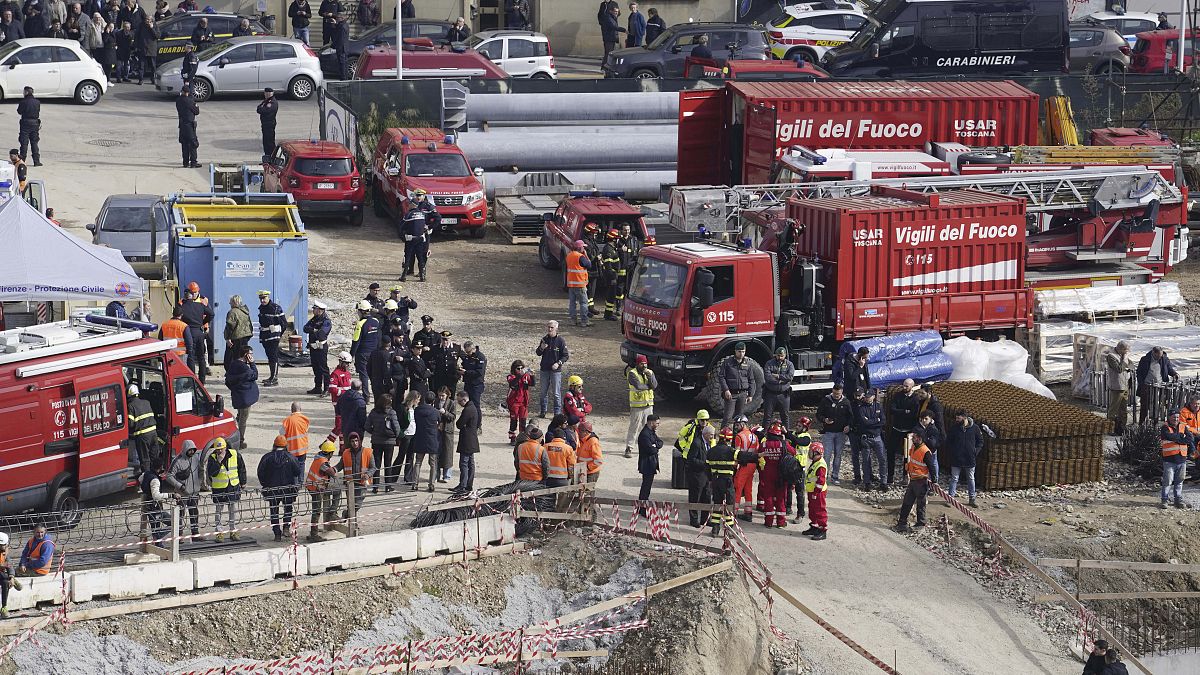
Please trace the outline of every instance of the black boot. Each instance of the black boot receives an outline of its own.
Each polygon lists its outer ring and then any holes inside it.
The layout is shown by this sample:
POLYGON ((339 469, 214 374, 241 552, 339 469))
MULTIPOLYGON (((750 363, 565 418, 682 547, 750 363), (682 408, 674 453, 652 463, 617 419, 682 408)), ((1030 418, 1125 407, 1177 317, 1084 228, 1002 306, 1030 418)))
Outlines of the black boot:
POLYGON ((426 280, 426 276, 425 269, 421 267, 419 275, 419 281, 421 282, 425 282, 426 280))

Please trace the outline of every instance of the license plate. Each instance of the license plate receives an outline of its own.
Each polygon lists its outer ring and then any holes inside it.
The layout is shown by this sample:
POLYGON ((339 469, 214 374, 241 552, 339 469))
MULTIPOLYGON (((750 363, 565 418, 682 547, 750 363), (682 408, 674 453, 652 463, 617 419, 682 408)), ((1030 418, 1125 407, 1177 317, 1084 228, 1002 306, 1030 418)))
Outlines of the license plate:
POLYGON ((336 187, 335 183, 329 182, 321 182, 316 185, 317 189, 333 189, 336 187))
POLYGON ((458 218, 450 217, 442 217, 440 221, 444 224, 457 224, 459 220, 458 218))

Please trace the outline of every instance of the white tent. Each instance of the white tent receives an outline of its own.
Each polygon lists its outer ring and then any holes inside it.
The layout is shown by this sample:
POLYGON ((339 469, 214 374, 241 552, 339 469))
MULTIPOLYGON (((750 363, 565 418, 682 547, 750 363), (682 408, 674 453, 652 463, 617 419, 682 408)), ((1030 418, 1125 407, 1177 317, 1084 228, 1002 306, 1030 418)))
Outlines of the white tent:
POLYGON ((122 300, 142 298, 144 284, 118 250, 92 244, 77 238, 52 223, 22 198, 12 198, 0 206, 0 301, 73 301, 122 300))

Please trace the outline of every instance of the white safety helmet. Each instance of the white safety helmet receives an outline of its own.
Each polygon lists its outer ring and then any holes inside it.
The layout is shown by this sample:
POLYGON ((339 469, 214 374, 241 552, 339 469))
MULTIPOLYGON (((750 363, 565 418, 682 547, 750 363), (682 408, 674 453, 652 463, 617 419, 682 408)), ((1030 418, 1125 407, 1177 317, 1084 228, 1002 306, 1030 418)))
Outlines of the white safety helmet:
POLYGON ((128 396, 137 396, 141 393, 139 387, 135 384, 130 384, 127 389, 128 396))
POLYGON ((373 308, 372 304, 368 301, 364 299, 359 301, 356 308, 360 311, 371 311, 373 308))
POLYGON ((339 361, 348 363, 353 361, 352 355, 347 351, 343 351, 338 354, 339 361))
POLYGON ((9 535, 4 532, 0 532, 0 546, 7 546, 9 543, 9 535))

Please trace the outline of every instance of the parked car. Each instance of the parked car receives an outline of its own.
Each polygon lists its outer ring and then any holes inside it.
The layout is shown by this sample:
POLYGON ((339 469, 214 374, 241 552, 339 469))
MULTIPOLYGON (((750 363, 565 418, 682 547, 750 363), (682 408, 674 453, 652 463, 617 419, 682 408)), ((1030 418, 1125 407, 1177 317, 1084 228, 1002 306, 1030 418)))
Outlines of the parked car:
POLYGON ((372 160, 372 198, 375 215, 381 218, 390 218, 397 226, 397 234, 403 217, 410 207, 413 196, 418 189, 426 190, 439 215, 438 231, 444 233, 464 231, 479 239, 485 236, 488 206, 482 181, 483 169, 473 169, 453 137, 436 128, 390 128, 381 133, 372 160))
MULTIPOLYGON (((1136 73, 1162 73, 1178 69, 1178 47, 1180 31, 1175 29, 1144 32, 1137 35, 1137 41, 1133 48, 1130 71, 1136 73)), ((1200 47, 1200 31, 1189 29, 1186 33, 1187 46, 1184 57, 1185 69, 1190 69, 1195 62, 1196 49, 1200 47)))
MULTIPOLYGON (((472 78, 491 79, 505 79, 509 77, 505 71, 478 53, 460 44, 449 47, 436 46, 427 38, 406 38, 403 43, 403 66, 405 79, 468 79, 472 78)), ((393 46, 369 47, 360 57, 353 73, 353 79, 394 79, 396 75, 396 52, 393 46)))
POLYGON ((269 162, 264 163, 263 192, 292 194, 302 218, 317 217, 340 217, 357 226, 362 224, 365 189, 353 155, 345 146, 337 142, 322 140, 287 140, 279 143, 269 162))
POLYGON ((685 62, 685 77, 689 79, 722 79, 748 81, 813 81, 829 78, 828 73, 818 66, 808 61, 778 60, 727 60, 723 66, 718 65, 715 61, 688 57, 685 62))
POLYGON ((831 48, 845 44, 867 21, 864 13, 856 5, 849 3, 838 3, 836 9, 826 9, 824 5, 797 4, 785 7, 782 15, 770 23, 768 34, 773 55, 780 59, 792 59, 801 55, 805 60, 815 63, 831 48))
POLYGON ((508 30, 492 30, 477 33, 469 37, 464 44, 474 49, 493 63, 499 66, 510 76, 516 78, 547 79, 557 79, 557 73, 548 39, 545 35, 530 31, 508 30))
POLYGON ((1072 73, 1094 74, 1121 73, 1127 70, 1130 64, 1131 48, 1122 35, 1112 28, 1097 22, 1086 22, 1070 25, 1070 68, 1072 73))
POLYGON ((1138 33, 1157 30, 1158 24, 1158 18, 1156 14, 1150 13, 1126 12, 1097 12, 1084 17, 1084 20, 1092 21, 1103 24, 1117 31, 1131 46, 1136 43, 1138 33))
POLYGON ((182 57, 200 18, 207 18, 209 30, 213 33, 214 45, 232 39, 234 30, 243 18, 249 19, 252 34, 266 36, 272 35, 256 18, 229 13, 180 12, 156 23, 159 34, 156 53, 158 65, 182 57))
MULTIPOLYGON (((346 54, 348 69, 353 74, 360 55, 370 46, 394 45, 396 40, 396 23, 392 21, 373 27, 347 42, 346 54)), ((401 22, 404 39, 419 37, 428 38, 436 44, 444 42, 448 29, 453 25, 449 22, 429 19, 411 19, 401 22)), ((326 76, 336 79, 338 77, 336 56, 331 46, 324 46, 319 53, 321 67, 326 76)))
POLYGON ((721 63, 730 58, 764 60, 771 57, 767 36, 761 27, 747 26, 735 23, 704 23, 699 22, 672 25, 649 45, 615 50, 604 59, 602 69, 606 78, 678 78, 683 76, 684 62, 703 34, 709 37, 708 46, 716 62, 721 63))
POLYGON ((170 218, 167 205, 161 196, 150 194, 113 194, 105 199, 94 222, 85 226, 92 233, 93 243, 107 246, 119 250, 128 261, 149 262, 157 258, 165 258, 169 241, 170 218))
POLYGON ((101 67, 76 41, 50 38, 29 38, 9 42, 0 47, 0 98, 21 99, 25 85, 32 87, 37 98, 74 98, 77 103, 91 105, 96 104, 107 90, 108 80, 101 67))
MULTIPOLYGON (((261 92, 263 88, 271 87, 297 100, 308 100, 324 82, 317 55, 300 40, 280 37, 250 37, 235 38, 209 48, 199 54, 199 63, 193 83, 193 94, 196 101, 201 102, 216 94, 244 92, 261 92)), ((183 84, 179 63, 172 62, 159 66, 155 73, 155 83, 157 91, 175 94, 183 84)))

